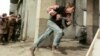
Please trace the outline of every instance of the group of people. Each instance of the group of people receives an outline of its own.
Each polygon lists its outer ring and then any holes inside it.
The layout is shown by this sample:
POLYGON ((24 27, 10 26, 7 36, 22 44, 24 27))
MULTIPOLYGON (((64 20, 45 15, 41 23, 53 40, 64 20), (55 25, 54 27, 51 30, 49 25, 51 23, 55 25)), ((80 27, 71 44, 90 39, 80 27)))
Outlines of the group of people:
POLYGON ((36 47, 37 49, 39 45, 44 39, 45 41, 45 37, 46 39, 53 31, 54 33, 54 38, 52 48, 52 50, 57 50, 59 46, 60 42, 61 39, 63 35, 63 31, 62 30, 66 27, 70 26, 73 22, 72 15, 73 17, 74 7, 73 3, 70 3, 70 2, 65 5, 67 6, 61 6, 57 4, 55 4, 51 6, 47 9, 47 13, 50 15, 50 19, 49 19, 47 24, 48 26, 46 30, 38 39, 38 40, 35 41, 33 45, 30 49, 32 52, 33 54, 36 49, 36 47))
POLYGON ((16 15, 12 14, 8 16, 6 15, 8 14, 4 13, 0 16, 0 42, 4 44, 6 44, 10 42, 10 41, 15 42, 19 40, 20 33, 21 25, 21 16, 20 15, 16 15))

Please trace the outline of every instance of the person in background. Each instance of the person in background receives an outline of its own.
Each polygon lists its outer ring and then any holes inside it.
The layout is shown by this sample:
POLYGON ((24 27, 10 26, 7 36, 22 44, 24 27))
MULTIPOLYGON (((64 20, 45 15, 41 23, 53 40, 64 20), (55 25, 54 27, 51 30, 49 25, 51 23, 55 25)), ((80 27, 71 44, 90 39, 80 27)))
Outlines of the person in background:
POLYGON ((21 28, 21 15, 18 15, 16 19, 16 30, 15 37, 17 41, 19 40, 21 28))
POLYGON ((0 17, 0 43, 2 41, 3 33, 3 24, 2 17, 0 17))
POLYGON ((8 42, 8 17, 7 16, 3 16, 2 19, 2 26, 3 34, 1 39, 3 43, 3 44, 7 44, 8 42))
POLYGON ((74 10, 74 6, 73 3, 69 2, 68 2, 66 6, 65 12, 66 14, 66 22, 67 20, 66 24, 69 25, 71 25, 73 21, 72 17, 73 17, 74 10))
POLYGON ((13 40, 11 41, 16 42, 15 34, 16 30, 16 20, 17 16, 13 14, 10 15, 9 26, 9 35, 8 36, 9 40, 13 40))

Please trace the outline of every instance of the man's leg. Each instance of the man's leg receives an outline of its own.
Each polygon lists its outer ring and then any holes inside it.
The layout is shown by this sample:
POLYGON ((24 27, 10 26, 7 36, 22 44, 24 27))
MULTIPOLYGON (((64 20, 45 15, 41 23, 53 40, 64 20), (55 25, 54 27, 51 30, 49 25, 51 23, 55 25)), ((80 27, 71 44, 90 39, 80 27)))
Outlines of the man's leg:
POLYGON ((34 47, 38 47, 38 46, 43 40, 49 36, 52 31, 52 29, 48 28, 47 29, 38 39, 39 40, 36 40, 35 44, 34 42, 34 47))
POLYGON ((52 29, 48 28, 47 29, 41 36, 40 36, 38 40, 36 40, 36 43, 35 41, 31 49, 33 54, 35 50, 44 39, 47 38, 52 31, 52 29))
POLYGON ((55 34, 53 43, 53 47, 57 47, 59 44, 59 40, 61 39, 62 35, 62 30, 58 25, 51 21, 48 22, 50 22, 49 27, 53 30, 55 34))

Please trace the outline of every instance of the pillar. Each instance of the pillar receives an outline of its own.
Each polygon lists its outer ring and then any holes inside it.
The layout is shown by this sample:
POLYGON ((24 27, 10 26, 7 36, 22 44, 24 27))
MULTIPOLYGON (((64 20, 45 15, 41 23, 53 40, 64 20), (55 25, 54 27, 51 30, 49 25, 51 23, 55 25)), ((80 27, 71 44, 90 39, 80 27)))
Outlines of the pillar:
POLYGON ((87 31, 87 41, 89 45, 92 41, 93 37, 93 0, 87 0, 87 17, 86 21, 87 31))
POLYGON ((93 36, 94 38, 96 31, 97 33, 97 29, 99 28, 99 0, 94 0, 96 1, 93 0, 93 36))
MULTIPOLYGON (((37 5, 37 1, 39 0, 23 0, 23 5, 21 5, 19 12, 22 16, 22 40, 32 40, 33 42, 35 35, 36 30, 35 32, 35 30, 37 25, 37 20, 39 19, 36 18, 37 12, 37 7, 38 9, 37 5)), ((38 13, 38 15, 39 15, 39 14, 38 13)))
POLYGON ((75 0, 75 13, 74 13, 74 19, 73 20, 75 20, 73 21, 74 23, 73 23, 75 27, 74 28, 75 28, 75 35, 78 37, 78 36, 80 36, 81 34, 80 35, 81 27, 79 26, 84 25, 84 10, 86 10, 86 6, 84 4, 86 4, 85 0, 75 0), (85 9, 83 10, 83 9, 85 9), (83 6, 84 5, 84 6, 83 6))
POLYGON ((99 29, 100 27, 100 0, 99 1, 99 29))

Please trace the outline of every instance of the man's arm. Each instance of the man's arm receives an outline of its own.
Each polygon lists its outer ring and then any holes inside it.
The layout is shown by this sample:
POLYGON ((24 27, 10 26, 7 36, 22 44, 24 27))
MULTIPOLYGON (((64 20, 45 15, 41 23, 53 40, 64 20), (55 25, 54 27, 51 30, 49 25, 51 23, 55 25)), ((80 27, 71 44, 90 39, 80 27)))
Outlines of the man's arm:
POLYGON ((48 12, 51 16, 55 16, 57 13, 56 11, 52 10, 48 12))
POLYGON ((47 7, 47 12, 52 11, 50 10, 54 10, 60 6, 58 5, 54 5, 50 6, 48 9, 47 7))
POLYGON ((55 5, 57 4, 53 5, 48 8, 47 9, 47 13, 48 13, 52 16, 56 15, 57 13, 57 12, 53 10, 55 10, 60 7, 58 6, 60 5, 55 5))

